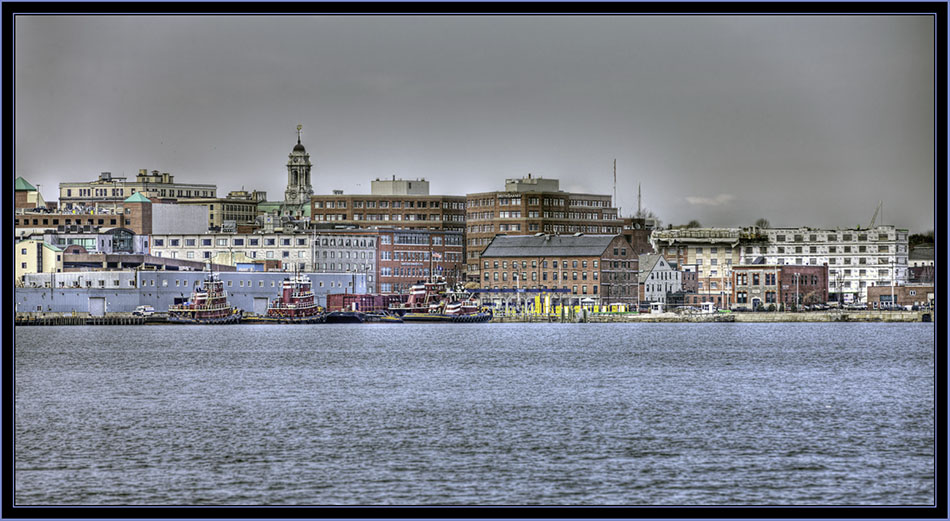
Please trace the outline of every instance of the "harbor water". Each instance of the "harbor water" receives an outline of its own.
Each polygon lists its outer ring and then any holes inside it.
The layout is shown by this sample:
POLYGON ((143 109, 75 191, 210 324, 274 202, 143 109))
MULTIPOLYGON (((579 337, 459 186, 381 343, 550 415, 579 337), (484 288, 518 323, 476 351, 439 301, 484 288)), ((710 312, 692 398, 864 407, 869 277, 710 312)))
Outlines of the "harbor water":
POLYGON ((932 323, 871 323, 657 324, 422 324, 170 326, 60 326, 15 328, 15 505, 423 505, 446 504, 505 505, 929 505, 934 503, 935 331, 932 323))

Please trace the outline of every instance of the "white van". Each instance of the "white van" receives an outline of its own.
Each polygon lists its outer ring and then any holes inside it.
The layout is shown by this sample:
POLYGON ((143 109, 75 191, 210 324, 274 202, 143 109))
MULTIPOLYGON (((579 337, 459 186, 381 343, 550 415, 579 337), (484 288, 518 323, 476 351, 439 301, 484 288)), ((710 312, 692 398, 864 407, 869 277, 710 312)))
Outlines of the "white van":
POLYGON ((153 307, 149 305, 143 305, 138 307, 132 312, 133 316, 151 316, 155 311, 153 307))

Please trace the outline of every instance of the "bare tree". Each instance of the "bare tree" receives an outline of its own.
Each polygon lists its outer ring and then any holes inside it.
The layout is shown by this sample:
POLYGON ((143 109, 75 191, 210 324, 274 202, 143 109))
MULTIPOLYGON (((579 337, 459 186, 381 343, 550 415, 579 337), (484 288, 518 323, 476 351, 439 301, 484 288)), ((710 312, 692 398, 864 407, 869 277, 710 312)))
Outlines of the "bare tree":
POLYGON ((703 226, 702 225, 699 221, 694 219, 689 222, 686 226, 686 228, 700 228, 703 226))
POLYGON ((755 226, 759 228, 771 228, 770 223, 768 219, 764 218, 760 218, 755 222, 755 226))

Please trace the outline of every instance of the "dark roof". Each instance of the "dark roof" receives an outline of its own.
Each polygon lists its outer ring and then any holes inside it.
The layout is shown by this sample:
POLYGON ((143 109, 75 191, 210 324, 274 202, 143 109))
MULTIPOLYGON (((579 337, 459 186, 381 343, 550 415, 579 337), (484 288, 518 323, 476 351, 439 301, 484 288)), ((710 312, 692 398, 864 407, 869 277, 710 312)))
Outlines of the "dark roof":
POLYGON ((543 257, 598 256, 602 255, 616 235, 584 235, 576 236, 572 235, 562 236, 551 235, 533 236, 506 236, 500 235, 495 237, 485 250, 481 253, 480 257, 543 257))
POLYGON ((293 151, 297 152, 297 151, 301 152, 305 152, 305 148, 302 144, 298 142, 293 148, 293 151))

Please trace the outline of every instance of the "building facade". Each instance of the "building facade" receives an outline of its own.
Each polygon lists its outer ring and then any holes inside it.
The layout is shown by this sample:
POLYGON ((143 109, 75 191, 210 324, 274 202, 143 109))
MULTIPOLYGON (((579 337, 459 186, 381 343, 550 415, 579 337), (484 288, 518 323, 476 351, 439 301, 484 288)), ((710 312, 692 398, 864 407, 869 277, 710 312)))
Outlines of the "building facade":
POLYGON ((465 198, 461 196, 405 194, 384 195, 380 194, 364 195, 346 195, 341 192, 331 195, 316 195, 311 198, 311 218, 314 222, 366 228, 393 228, 416 229, 453 230, 463 231, 465 227, 465 198))
POLYGON ((482 281, 480 255, 496 235, 571 234, 575 233, 616 235, 621 233, 623 224, 618 217, 617 209, 611 206, 611 196, 559 191, 559 181, 555 179, 534 178, 529 175, 524 179, 507 179, 505 191, 466 194, 466 259, 467 279, 473 281, 482 281))
POLYGON ((207 262, 213 258, 228 259, 227 264, 234 265, 239 262, 264 260, 280 262, 281 270, 290 271, 297 270, 318 273, 343 273, 364 275, 369 292, 376 292, 377 270, 377 235, 371 231, 342 231, 289 234, 152 234, 152 252, 154 256, 207 262))
POLYGON ((256 223, 258 212, 258 205, 262 200, 263 192, 231 191, 226 198, 195 198, 178 200, 179 205, 194 205, 207 207, 207 223, 208 229, 222 230, 228 222, 234 226, 252 224, 256 223))
MULTIPOLYGON (((196 285, 205 279, 209 273, 200 271, 104 271, 26 275, 25 287, 18 287, 14 295, 16 312, 70 312, 97 315, 107 312, 131 312, 139 305, 150 305, 160 312, 166 312, 169 307, 190 297, 196 285)), ((268 300, 276 298, 280 292, 281 282, 293 274, 282 272, 219 272, 214 273, 222 281, 230 303, 247 313, 265 314, 268 300)), ((315 301, 326 307, 326 295, 334 293, 363 293, 367 292, 362 274, 303 273, 311 279, 315 301)))
POLYGON ((37 273, 57 273, 63 271, 63 250, 42 240, 34 239, 29 239, 15 243, 15 277, 17 284, 23 283, 26 274, 37 273))
POLYGON ((772 228, 759 230, 762 240, 742 244, 742 264, 749 264, 759 257, 763 257, 765 263, 781 265, 786 264, 819 266, 827 263, 830 300, 851 303, 866 303, 867 288, 879 285, 900 285, 906 282, 908 277, 908 231, 889 225, 881 225, 871 229, 857 229, 772 228))
POLYGON ((931 306, 934 302, 934 284, 909 284, 901 286, 876 286, 868 288, 868 309, 881 309, 912 308, 916 306, 931 306))
POLYGON ((444 277, 450 288, 461 280, 464 268, 464 239, 462 230, 430 230, 416 229, 410 230, 378 229, 378 264, 379 268, 378 285, 380 293, 407 293, 413 284, 434 276, 444 277))
POLYGON ((578 301, 587 298, 605 304, 620 304, 635 305, 638 299, 637 290, 638 258, 630 244, 620 235, 524 236, 500 235, 495 237, 480 257, 481 288, 499 290, 516 289, 556 289, 567 290, 561 297, 578 301))
POLYGON ((676 265, 678 270, 695 274, 688 276, 684 274, 685 286, 690 289, 695 278, 696 298, 691 298, 688 302, 712 302, 722 309, 730 306, 733 292, 731 272, 732 266, 740 263, 741 255, 740 245, 748 241, 762 238, 755 229, 725 228, 678 228, 680 229, 655 230, 651 233, 650 240, 656 252, 664 256, 670 264, 676 265))
POLYGON ((675 270, 660 254, 640 254, 639 259, 639 297, 641 302, 668 304, 667 295, 682 291, 682 272, 675 270))
POLYGON ((828 265, 806 265, 770 264, 762 263, 734 266, 732 271, 733 303, 732 308, 754 310, 760 307, 774 305, 777 310, 796 309, 803 306, 825 305, 829 302, 828 283, 828 265))
POLYGON ((109 205, 120 203, 137 192, 148 198, 168 203, 175 202, 183 198, 193 198, 197 197, 216 198, 217 185, 205 184, 175 183, 173 175, 154 170, 150 173, 141 168, 133 181, 129 181, 123 176, 114 176, 109 172, 102 172, 98 179, 89 182, 59 183, 59 199, 61 208, 68 209, 109 205))

